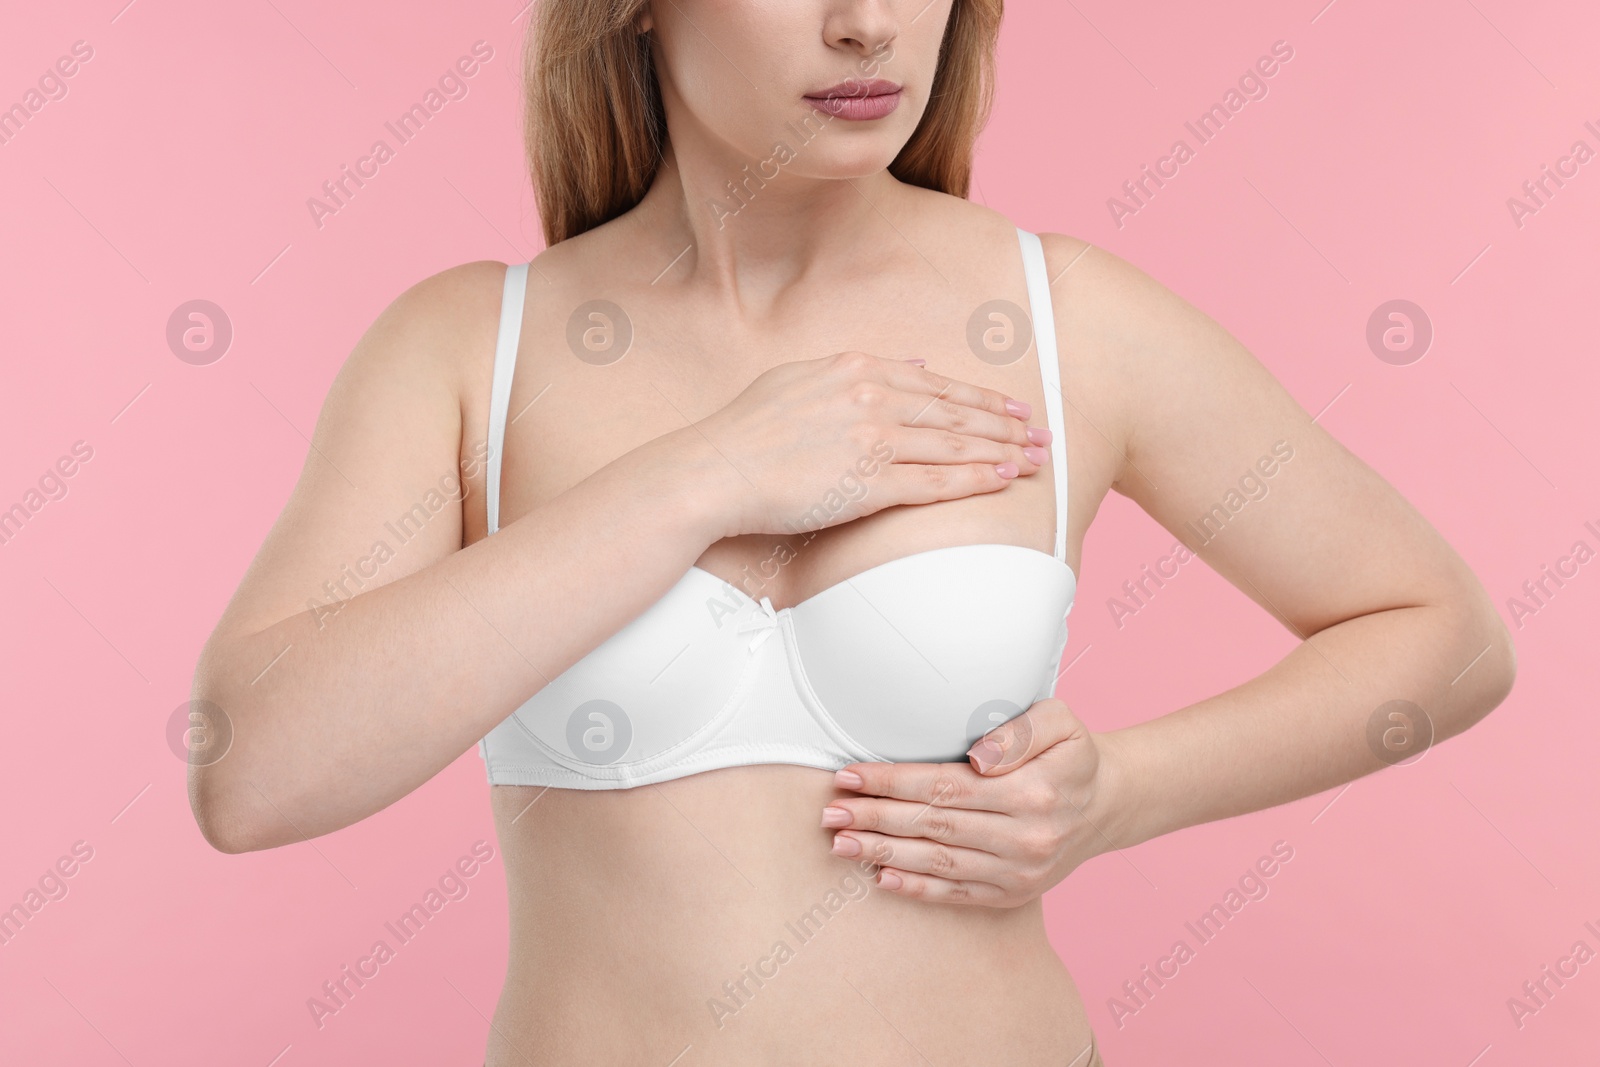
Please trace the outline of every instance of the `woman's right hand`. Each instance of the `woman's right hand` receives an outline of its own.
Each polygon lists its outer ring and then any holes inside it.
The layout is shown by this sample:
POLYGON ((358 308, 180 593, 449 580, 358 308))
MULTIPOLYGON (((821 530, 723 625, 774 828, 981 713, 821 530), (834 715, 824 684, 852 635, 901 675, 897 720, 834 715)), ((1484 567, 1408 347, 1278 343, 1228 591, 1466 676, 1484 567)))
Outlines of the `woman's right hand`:
POLYGON ((753 533, 793 533, 841 524, 895 505, 920 504, 997 491, 1017 477, 1033 474, 1047 459, 1048 430, 1028 430, 1029 406, 992 390, 935 374, 911 362, 849 351, 817 359, 780 364, 759 375, 731 403, 691 427, 719 454, 728 511, 726 536, 753 533))

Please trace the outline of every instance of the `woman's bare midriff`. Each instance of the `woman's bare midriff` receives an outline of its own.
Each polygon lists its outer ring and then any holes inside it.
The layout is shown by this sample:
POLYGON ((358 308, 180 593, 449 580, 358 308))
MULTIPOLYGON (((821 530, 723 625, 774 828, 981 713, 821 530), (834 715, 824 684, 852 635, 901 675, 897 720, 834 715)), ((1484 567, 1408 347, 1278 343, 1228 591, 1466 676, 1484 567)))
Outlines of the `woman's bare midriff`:
POLYGON ((924 903, 875 888, 870 861, 832 856, 819 812, 838 793, 828 772, 784 764, 718 770, 630 790, 588 791, 499 786, 491 792, 510 898, 510 960, 488 1047, 488 1067, 528 1064, 773 1065, 849 1062, 885 1067, 934 1063, 1067 1065, 1088 1045, 1090 1032, 1081 998, 1045 935, 1039 901, 1014 909, 924 903))

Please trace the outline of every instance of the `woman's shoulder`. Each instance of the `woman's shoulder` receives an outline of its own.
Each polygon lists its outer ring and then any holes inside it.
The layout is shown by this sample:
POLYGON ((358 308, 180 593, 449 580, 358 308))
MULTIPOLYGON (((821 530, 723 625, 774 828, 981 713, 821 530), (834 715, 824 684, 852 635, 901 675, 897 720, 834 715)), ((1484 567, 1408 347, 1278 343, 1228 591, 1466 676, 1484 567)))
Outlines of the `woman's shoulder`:
POLYGON ((372 332, 396 339, 390 350, 402 348, 418 359, 437 363, 435 370, 453 380, 462 391, 490 372, 508 268, 513 264, 492 260, 476 260, 447 267, 419 279, 392 299, 372 325, 372 332))
POLYGON ((384 312, 414 320, 418 325, 442 328, 459 328, 467 319, 476 318, 488 305, 498 306, 509 264, 494 260, 477 260, 444 268, 415 282, 395 297, 384 312))
POLYGON ((1039 235, 1046 263, 1063 391, 1082 415, 1096 427, 1096 435, 1112 444, 1111 454, 1121 458, 1106 475, 1106 485, 1123 484, 1129 475, 1125 468, 1132 440, 1174 382, 1203 382, 1225 372, 1219 365, 1204 366, 1214 345, 1202 342, 1222 332, 1209 317, 1135 264, 1078 236, 1042 230, 1039 235))
POLYGON ((1082 372, 1096 369, 1114 377, 1119 387, 1164 371, 1161 364, 1183 359, 1195 332, 1216 327, 1207 315, 1134 263, 1086 240, 1064 233, 1040 232, 1040 238, 1046 262, 1058 338, 1075 352, 1082 372))
POLYGON ((1158 329, 1170 316, 1194 310, 1187 302, 1138 266, 1108 250, 1076 236, 1057 232, 1039 232, 1058 312, 1068 312, 1076 329, 1125 333, 1130 329, 1158 329))

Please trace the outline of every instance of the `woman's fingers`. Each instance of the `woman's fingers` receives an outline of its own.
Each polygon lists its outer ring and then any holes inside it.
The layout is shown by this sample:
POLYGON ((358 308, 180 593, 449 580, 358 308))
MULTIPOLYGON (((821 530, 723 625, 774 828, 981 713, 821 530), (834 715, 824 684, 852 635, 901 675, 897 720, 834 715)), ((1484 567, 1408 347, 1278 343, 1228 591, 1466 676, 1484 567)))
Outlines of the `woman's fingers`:
POLYGON ((1004 463, 922 464, 895 462, 883 468, 877 477, 878 482, 897 504, 911 505, 932 503, 999 491, 1021 474, 1019 466, 1008 461, 1004 463))
POLYGON ((1021 714, 987 732, 968 751, 969 760, 980 775, 991 776, 1005 774, 1023 765, 1036 756, 1063 742, 1080 738, 1086 733, 1086 728, 1063 701, 1053 697, 1035 703, 1021 714))
MULTIPOLYGON (((964 435, 1025 447, 1035 443, 1036 438, 1048 439, 1048 432, 1035 427, 1030 435, 1026 416, 1030 411, 1028 405, 1008 399, 998 392, 940 377, 939 381, 947 384, 935 389, 920 390, 885 386, 885 417, 905 427, 950 431, 964 435)), ((915 368, 901 368, 901 374, 911 371, 928 374, 915 368)))
POLYGON ((946 376, 904 361, 885 360, 887 383, 904 392, 939 398, 960 406, 1015 420, 1026 420, 1031 414, 1031 405, 1008 397, 1003 393, 946 376))
POLYGON ((888 441, 894 452, 893 461, 897 463, 933 464, 987 463, 994 464, 1009 462, 1016 464, 1022 475, 1032 474, 1049 460, 1048 449, 1027 444, 1018 445, 942 429, 905 428, 894 434, 888 441))
POLYGON ((923 839, 894 837, 859 831, 836 834, 832 850, 834 854, 846 858, 861 858, 885 867, 914 872, 951 880, 988 882, 1001 889, 1011 875, 1016 865, 979 849, 951 846, 923 839))
MULTIPOLYGON (((932 429, 1021 446, 1032 444, 1025 420, 1004 411, 994 412, 981 404, 971 405, 949 397, 901 389, 886 381, 857 380, 851 383, 849 397, 856 409, 876 424, 897 427, 932 429)), ((972 391, 998 398, 1000 394, 971 387, 972 391)))
POLYGON ((1003 840, 1009 816, 998 812, 940 807, 933 804, 886 799, 840 798, 829 804, 824 813, 823 825, 847 825, 852 833, 859 831, 902 838, 922 838, 947 845, 985 849, 995 841, 1003 840), (849 822, 841 824, 839 816, 828 813, 842 810, 849 815, 849 822))
POLYGON ((1048 876, 1048 855, 1042 850, 1035 854, 1020 847, 1003 849, 1000 856, 983 849, 948 844, 923 838, 907 838, 854 830, 835 834, 832 852, 842 858, 862 858, 879 866, 875 884, 896 894, 930 902, 959 903, 1000 908, 1017 906, 1037 897, 1048 876))
POLYGON ((1012 814, 1017 789, 1003 778, 991 779, 980 776, 968 763, 897 763, 876 761, 850 764, 835 773, 835 785, 857 795, 842 806, 856 811, 856 797, 891 799, 938 807, 1012 814))
POLYGON ((893 792, 916 799, 894 799, 886 796, 838 797, 823 810, 821 826, 835 830, 830 848, 837 857, 864 859, 880 866, 878 885, 902 895, 931 901, 1011 907, 1032 899, 1054 882, 1050 874, 1061 853, 1060 810, 1066 799, 1048 782, 1033 775, 982 783, 995 797, 983 802, 991 807, 947 806, 950 801, 976 800, 948 784, 950 780, 904 781, 893 792))
POLYGON ((997 908, 1013 908, 1029 902, 1032 898, 1023 892, 1007 890, 990 883, 971 880, 952 880, 910 871, 881 867, 877 876, 877 886, 896 895, 931 903, 961 904, 997 908))
POLYGON ((936 430, 1023 447, 1031 444, 1028 424, 1022 419, 1008 415, 994 413, 944 398, 895 391, 886 413, 893 421, 905 427, 936 430))

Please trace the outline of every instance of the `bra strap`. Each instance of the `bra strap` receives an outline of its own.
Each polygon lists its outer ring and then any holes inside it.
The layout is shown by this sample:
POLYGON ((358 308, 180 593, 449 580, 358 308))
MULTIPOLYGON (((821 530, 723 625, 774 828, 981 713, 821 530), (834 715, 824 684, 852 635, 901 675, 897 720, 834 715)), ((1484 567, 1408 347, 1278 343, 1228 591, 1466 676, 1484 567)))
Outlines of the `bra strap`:
POLYGON ((501 470, 503 446, 510 395, 519 341, 528 269, 529 263, 508 265, 505 279, 497 343, 494 360, 490 402, 486 483, 487 531, 491 534, 498 530, 501 470))
POLYGON ((1068 477, 1063 406, 1053 311, 1047 265, 1039 235, 1018 227, 1018 233, 1025 269, 1033 330, 1043 389, 1048 428, 1052 433, 1051 456, 1055 488, 1056 514, 1055 558, 1065 563, 1068 499, 1068 477))

